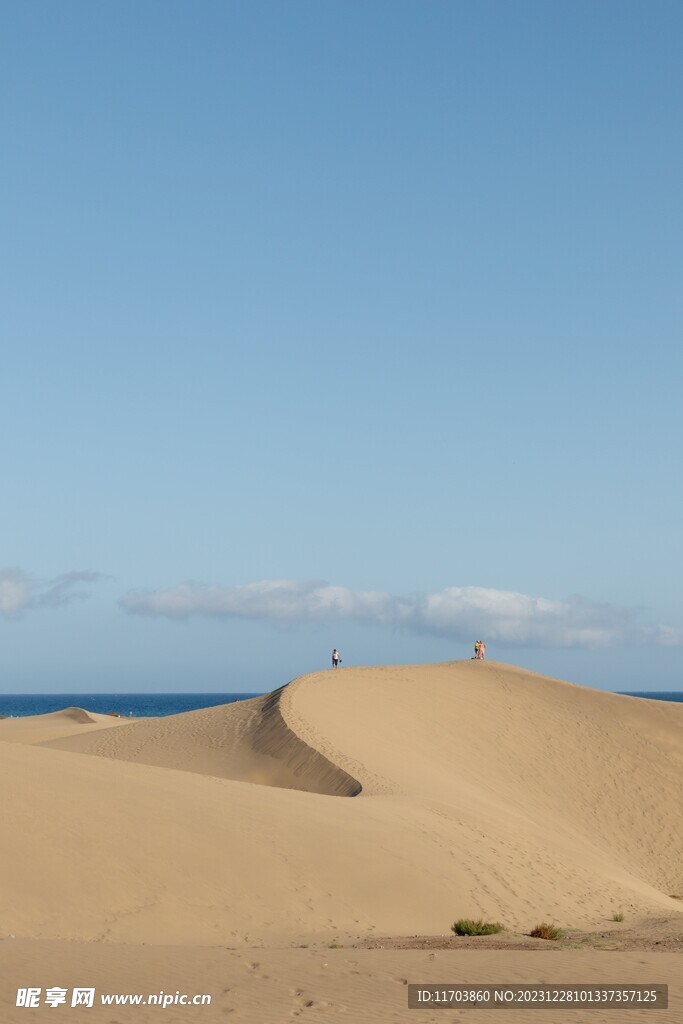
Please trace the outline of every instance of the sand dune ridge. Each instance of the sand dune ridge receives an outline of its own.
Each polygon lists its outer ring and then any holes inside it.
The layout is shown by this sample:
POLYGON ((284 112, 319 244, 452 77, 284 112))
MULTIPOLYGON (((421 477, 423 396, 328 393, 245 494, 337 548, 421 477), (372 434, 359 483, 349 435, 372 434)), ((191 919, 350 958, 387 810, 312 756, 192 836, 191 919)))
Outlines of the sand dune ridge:
POLYGON ((283 717, 281 704, 286 685, 262 697, 156 719, 142 719, 129 723, 127 728, 93 735, 80 734, 47 740, 45 746, 68 750, 264 785, 337 796, 356 796, 362 788, 358 781, 299 736, 283 717))

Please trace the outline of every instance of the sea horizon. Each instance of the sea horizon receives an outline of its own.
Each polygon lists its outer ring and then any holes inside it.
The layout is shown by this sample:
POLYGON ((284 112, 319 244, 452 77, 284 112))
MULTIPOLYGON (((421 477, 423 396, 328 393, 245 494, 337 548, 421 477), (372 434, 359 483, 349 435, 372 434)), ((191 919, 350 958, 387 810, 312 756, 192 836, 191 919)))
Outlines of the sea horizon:
MULTIPOLYGON (((263 692, 223 691, 198 691, 176 692, 159 691, 139 692, 118 691, 109 693, 91 693, 85 692, 4 694, 0 696, 0 717, 23 717, 57 712, 75 706, 96 714, 111 714, 117 716, 138 718, 151 717, 160 717, 229 704, 262 696, 263 692)), ((597 691, 666 702, 683 703, 683 691, 597 691)))
POLYGON ((125 717, 159 717, 228 704, 261 696, 259 692, 213 691, 165 692, 161 691, 139 692, 90 693, 10 694, 0 695, 0 717, 20 717, 52 713, 76 706, 95 714, 109 714, 125 717))

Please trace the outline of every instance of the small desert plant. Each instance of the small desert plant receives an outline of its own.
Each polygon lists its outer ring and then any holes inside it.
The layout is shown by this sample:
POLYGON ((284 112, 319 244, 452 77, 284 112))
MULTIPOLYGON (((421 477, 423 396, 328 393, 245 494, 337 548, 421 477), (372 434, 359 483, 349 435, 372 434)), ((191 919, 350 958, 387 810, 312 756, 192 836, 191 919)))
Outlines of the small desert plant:
POLYGON ((530 936, 547 940, 556 941, 562 938, 564 934, 563 930, 554 925, 543 922, 535 927, 530 933, 530 936))
POLYGON ((475 936, 488 935, 498 933, 503 930, 503 926, 499 923, 485 922, 481 919, 477 921, 469 919, 460 919, 451 926, 451 930, 457 935, 462 936, 475 936))
POLYGON ((340 949, 344 947, 340 944, 336 943, 332 943, 327 947, 330 949, 340 949))
POLYGON ((624 913, 620 911, 619 912, 615 912, 612 916, 612 920, 615 922, 623 922, 624 918, 624 913))

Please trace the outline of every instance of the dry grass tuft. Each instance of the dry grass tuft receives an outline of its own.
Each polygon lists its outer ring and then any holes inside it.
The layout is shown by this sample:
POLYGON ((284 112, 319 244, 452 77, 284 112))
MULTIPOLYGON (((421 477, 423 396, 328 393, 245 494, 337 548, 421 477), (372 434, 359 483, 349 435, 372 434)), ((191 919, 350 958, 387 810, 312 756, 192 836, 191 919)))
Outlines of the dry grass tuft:
POLYGON ((499 923, 495 922, 485 922, 481 919, 477 921, 469 919, 460 919, 451 926, 451 930, 457 935, 464 936, 477 936, 495 934, 503 930, 503 926, 499 923))
POLYGON ((537 926, 529 933, 531 937, 545 939, 545 940, 556 941, 562 938, 564 934, 563 930, 552 924, 543 922, 537 926))

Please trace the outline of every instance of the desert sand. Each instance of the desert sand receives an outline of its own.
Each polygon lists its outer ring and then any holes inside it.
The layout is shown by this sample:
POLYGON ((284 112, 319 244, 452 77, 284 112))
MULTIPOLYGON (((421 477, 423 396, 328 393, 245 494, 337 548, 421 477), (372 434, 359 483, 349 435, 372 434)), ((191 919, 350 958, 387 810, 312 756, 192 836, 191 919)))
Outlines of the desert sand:
MULTIPOLYGON (((467 1018, 469 1011, 408 1011, 406 981, 669 982, 670 1010, 629 1011, 628 1017, 683 1023, 683 867, 683 706, 599 692, 495 662, 464 661, 436 665, 348 668, 305 676, 265 697, 160 719, 121 720, 73 708, 55 715, 0 721, 3 821, 0 884, 0 1020, 37 1018, 147 1021, 159 1017, 158 1007, 14 1007, 18 986, 97 985, 98 992, 209 992, 212 1006, 165 1008, 163 1019, 277 1024, 295 1019, 373 1022, 467 1018), (449 926, 460 916, 499 921, 509 930, 499 944, 454 939, 449 926), (524 937, 541 920, 571 929, 572 942, 542 944, 524 937), (598 936, 592 950, 579 941, 588 932, 598 936), (619 930, 636 938, 619 947, 619 930)), ((616 1020, 615 1011, 541 1011, 544 1020, 616 1020)), ((530 1011, 507 1011, 518 1021, 530 1011)))
POLYGON ((83 733, 83 725, 90 732, 102 729, 110 729, 116 726, 129 724, 129 719, 109 715, 92 713, 78 707, 70 707, 57 712, 34 716, 4 719, 0 721, 0 736, 3 741, 27 744, 35 744, 55 739, 59 740, 83 733))

